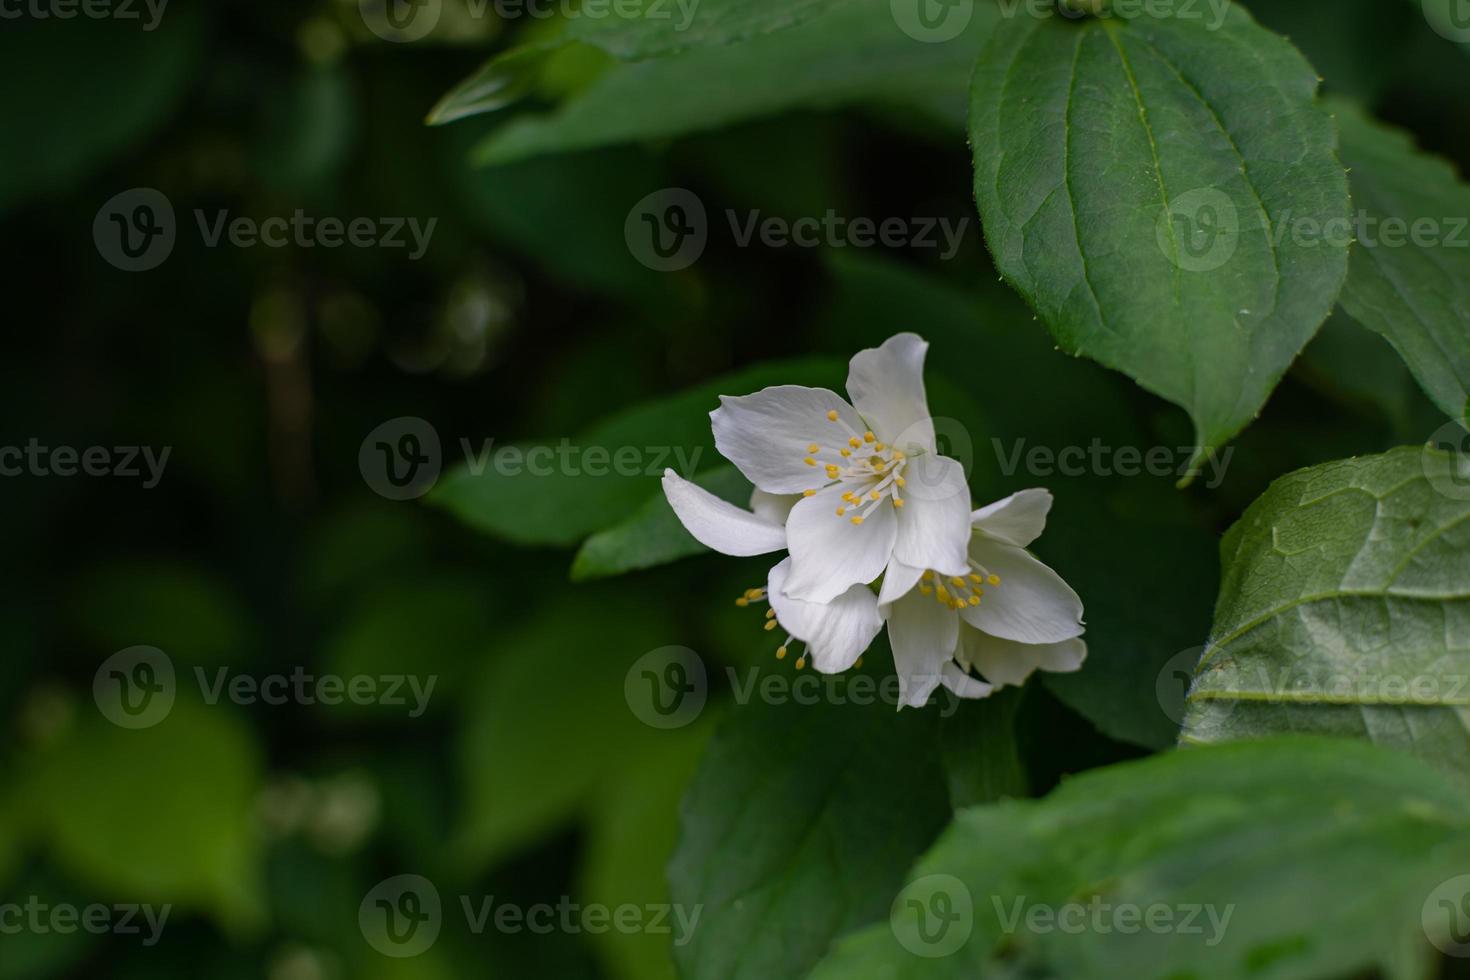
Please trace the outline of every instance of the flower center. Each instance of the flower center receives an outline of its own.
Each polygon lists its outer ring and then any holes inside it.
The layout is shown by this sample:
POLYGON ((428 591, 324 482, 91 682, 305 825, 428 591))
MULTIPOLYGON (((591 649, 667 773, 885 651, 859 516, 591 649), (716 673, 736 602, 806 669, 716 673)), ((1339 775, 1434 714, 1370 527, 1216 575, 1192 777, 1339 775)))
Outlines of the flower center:
POLYGON ((823 468, 828 481, 817 488, 805 490, 804 496, 811 497, 821 490, 840 485, 845 488, 842 494, 843 505, 836 508, 836 517, 847 517, 853 525, 859 525, 886 499, 896 508, 902 508, 905 502, 900 492, 905 485, 903 473, 908 458, 903 452, 880 441, 871 430, 859 434, 853 431, 834 409, 826 414, 827 422, 838 425, 846 437, 846 442, 830 449, 814 441, 808 447, 803 461, 807 466, 823 468))
POLYGON ((934 596, 935 600, 955 611, 967 606, 979 606, 985 593, 984 586, 998 587, 1002 581, 999 576, 991 573, 973 559, 970 563, 971 572, 964 576, 942 576, 932 570, 927 570, 922 574, 918 588, 921 594, 934 596))

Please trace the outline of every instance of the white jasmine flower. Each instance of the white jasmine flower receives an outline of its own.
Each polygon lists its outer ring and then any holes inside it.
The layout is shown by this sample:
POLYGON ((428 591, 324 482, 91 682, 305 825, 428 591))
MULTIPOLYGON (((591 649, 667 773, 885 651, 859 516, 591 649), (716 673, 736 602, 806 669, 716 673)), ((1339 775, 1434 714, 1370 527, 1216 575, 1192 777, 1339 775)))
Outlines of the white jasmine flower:
POLYGON ((1005 685, 1020 685, 1037 669, 1065 673, 1079 669, 1086 655, 1081 599, 1057 574, 1024 549, 1042 533, 1052 501, 1049 491, 1031 488, 974 511, 966 571, 958 575, 930 568, 891 564, 879 596, 886 618, 904 705, 923 706, 940 683, 962 698, 982 698, 1005 685))
POLYGON ((853 586, 875 581, 891 564, 960 575, 968 573, 969 491, 960 463, 938 455, 922 374, 927 342, 906 332, 851 358, 847 387, 852 404, 829 390, 795 386, 771 387, 747 396, 724 396, 711 417, 716 446, 760 490, 773 495, 802 495, 784 521, 791 566, 784 582, 787 597, 823 604, 848 593, 853 586))
MULTIPOLYGON (((883 626, 876 595, 865 585, 854 585, 824 604, 789 597, 785 589, 792 561, 787 557, 771 569, 765 587, 748 589, 735 601, 742 607, 769 601, 765 630, 783 629, 788 634, 775 653, 783 659, 794 642, 805 643, 815 669, 824 673, 838 673, 855 664, 883 626)), ((787 549, 784 523, 800 495, 777 495, 754 489, 750 510, 744 510, 679 477, 672 469, 664 470, 663 490, 677 517, 697 540, 713 550, 735 556, 753 556, 787 549)), ((798 670, 806 665, 806 654, 796 660, 798 670)))

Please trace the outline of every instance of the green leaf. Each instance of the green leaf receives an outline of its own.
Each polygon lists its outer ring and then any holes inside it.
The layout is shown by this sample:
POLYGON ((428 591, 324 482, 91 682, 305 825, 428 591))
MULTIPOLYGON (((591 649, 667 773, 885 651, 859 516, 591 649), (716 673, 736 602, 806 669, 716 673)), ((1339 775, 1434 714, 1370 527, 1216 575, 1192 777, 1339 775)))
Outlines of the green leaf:
POLYGON ((184 908, 209 910, 230 930, 252 929, 261 919, 260 838, 252 817, 260 788, 261 760, 247 730, 227 711, 180 697, 164 720, 149 729, 124 730, 91 715, 36 763, 31 797, 36 808, 38 829, 45 835, 58 862, 74 877, 119 900, 175 904, 184 908))
POLYGON ((550 115, 520 117, 494 132, 478 149, 481 163, 503 163, 536 155, 634 141, 666 138, 794 109, 868 102, 918 108, 929 113, 940 99, 947 120, 951 104, 957 117, 977 44, 998 17, 994 5, 976 4, 962 34, 943 42, 921 43, 898 26, 887 0, 851 0, 797 27, 728 46, 701 48, 647 61, 616 65, 550 115))
POLYGON ((1044 800, 979 807, 966 811, 914 870, 888 922, 848 939, 811 975, 817 980, 1046 976, 1074 980, 1187 977, 1197 980, 1310 980, 1381 973, 1394 980, 1429 977, 1432 964, 1420 912, 1435 886, 1470 859, 1470 800, 1425 768, 1369 746, 1327 739, 1293 738, 1173 753, 1077 776, 1044 800), (1161 931, 1141 914, 1125 919, 1122 907, 1144 913, 1161 905, 1175 927, 1161 931), (917 916, 942 907, 947 898, 948 928, 917 916), (1037 909, 1059 916, 1047 929, 1037 909))
POLYGON ((1470 226, 1470 186, 1458 180, 1454 168, 1442 159, 1416 150, 1410 135, 1377 122, 1349 103, 1335 100, 1343 160, 1350 169, 1354 205, 1360 209, 1348 280, 1340 301, 1353 318, 1385 337, 1396 348, 1428 396, 1451 418, 1470 421, 1470 226))
POLYGON ((157 126, 188 91, 189 74, 201 45, 202 17, 198 8, 165 9, 160 5, 161 19, 152 31, 143 29, 153 16, 140 6, 143 21, 88 17, 69 19, 8 19, 0 38, 0 57, 14 91, 33 92, 34 98, 9 98, 0 112, 0 130, 7 134, 0 148, 0 212, 33 195, 66 189, 128 150, 157 126))
POLYGON ((723 46, 793 27, 852 0, 682 0, 636 0, 636 8, 626 2, 613 5, 607 15, 594 16, 584 8, 581 15, 568 20, 568 35, 597 46, 622 59, 633 60, 673 53, 687 48, 723 46))
MULTIPOLYGON (((624 521, 590 536, 582 545, 574 560, 570 574, 572 581, 586 581, 653 567, 705 552, 706 548, 692 537, 677 518, 660 489, 624 521)), ((752 486, 733 466, 724 466, 700 475, 693 481, 726 501, 748 508, 752 486)))
POLYGON ((1470 787, 1470 561, 1470 470, 1463 457, 1428 448, 1403 448, 1381 455, 1324 464, 1283 477, 1252 505, 1221 542, 1222 583, 1210 639, 1197 668, 1183 736, 1190 743, 1217 742, 1287 731, 1356 736, 1417 754, 1470 787))
POLYGON ((718 406, 719 394, 746 394, 774 384, 801 384, 839 388, 845 375, 842 365, 822 358, 762 364, 709 382, 674 396, 621 413, 596 426, 577 439, 540 447, 535 458, 525 455, 534 447, 523 445, 513 447, 519 456, 495 456, 510 447, 493 446, 478 476, 467 463, 446 476, 428 498, 480 531, 523 544, 568 546, 629 516, 657 490, 664 467, 688 476, 717 459, 707 414, 718 406))
POLYGON ((674 950, 684 980, 803 977, 837 935, 880 918, 906 867, 932 840, 950 813, 943 774, 936 757, 934 712, 895 712, 890 704, 861 708, 822 701, 816 704, 757 705, 738 708, 713 740, 682 806, 680 844, 669 870, 672 899, 688 908, 704 906, 693 941, 674 950))
POLYGON ((976 196, 989 244, 1002 273, 1030 302, 1064 348, 1130 374, 1145 388, 1185 408, 1196 426, 1197 461, 1253 420, 1287 366, 1329 313, 1347 271, 1347 246, 1299 246, 1283 229, 1284 219, 1342 220, 1350 213, 1346 177, 1335 156, 1332 120, 1314 101, 1317 75, 1291 44, 1261 28, 1240 7, 1230 4, 1217 31, 1201 17, 1195 0, 1164 0, 1178 5, 1178 16, 1090 19, 1016 17, 1003 20, 978 59, 970 108, 976 196))
POLYGON ((957 809, 1008 798, 1026 796, 1028 787, 1026 773, 1018 749, 1015 732, 1015 720, 1025 689, 1010 688, 997 692, 985 700, 961 702, 955 714, 941 722, 940 735, 942 755, 947 775, 952 805, 957 809))
POLYGON ((487 867, 564 826, 581 813, 600 787, 618 781, 664 733, 645 726, 624 699, 624 677, 639 656, 665 645, 676 633, 663 615, 634 591, 580 589, 539 610, 525 626, 497 637, 498 655, 463 698, 463 721, 456 751, 464 785, 463 817, 457 844, 458 854, 475 870, 487 867))

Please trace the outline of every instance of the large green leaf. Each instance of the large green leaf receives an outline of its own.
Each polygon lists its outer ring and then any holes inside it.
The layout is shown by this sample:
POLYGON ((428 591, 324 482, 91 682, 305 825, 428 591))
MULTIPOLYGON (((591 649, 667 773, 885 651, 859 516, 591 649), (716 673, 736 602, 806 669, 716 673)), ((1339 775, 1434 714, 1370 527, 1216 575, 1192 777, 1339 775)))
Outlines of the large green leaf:
POLYGON ((684 980, 755 978, 777 980, 804 976, 836 936, 881 918, 904 870, 933 839, 949 814, 944 774, 937 761, 935 712, 894 712, 892 705, 840 705, 824 700, 817 704, 751 705, 738 709, 714 738, 682 806, 682 836, 669 872, 672 899, 685 907, 704 906, 693 941, 674 950, 684 980))
POLYGON ((682 0, 636 0, 631 5, 626 1, 606 8, 607 13, 589 13, 605 9, 594 5, 584 5, 577 15, 568 19, 568 35, 599 47, 622 59, 639 59, 672 53, 686 48, 722 46, 793 27, 853 0, 682 0))
MULTIPOLYGON (((653 567, 705 552, 706 548, 693 538, 674 514, 661 490, 657 490, 648 500, 624 521, 592 535, 583 543, 574 560, 570 574, 573 581, 590 580, 653 567)), ((749 505, 752 485, 732 466, 723 466, 700 475, 695 482, 723 499, 744 507, 749 505)))
POLYGON ((1470 420, 1470 186, 1458 180, 1454 168, 1444 160, 1418 151, 1409 135, 1374 121, 1348 102, 1336 101, 1332 104, 1337 115, 1343 160, 1350 169, 1353 199, 1360 215, 1348 278, 1341 305, 1353 317, 1384 336, 1397 349, 1429 397, 1451 418, 1470 420))
POLYGON ((1163 755, 1080 775, 1042 801, 978 807, 961 813, 939 844, 920 862, 894 906, 891 920, 844 942, 812 976, 821 980, 1061 976, 1070 980, 1190 978, 1194 980, 1305 980, 1381 973, 1392 980, 1427 978, 1433 965, 1420 914, 1438 884, 1470 865, 1470 800, 1425 768, 1371 746, 1336 740, 1297 737, 1163 755))
POLYGON ((1218 30, 1196 0, 1161 0, 1169 16, 1073 20, 1019 16, 1003 20, 978 59, 971 108, 976 195, 988 242, 1003 275, 1028 299, 1064 348, 1126 372, 1147 389, 1187 409, 1202 453, 1220 446, 1253 419, 1289 364, 1330 311, 1347 270, 1347 244, 1298 244, 1285 227, 1288 221, 1345 219, 1350 214, 1346 177, 1335 156, 1332 120, 1315 102, 1317 75, 1291 44, 1261 28, 1234 4, 1223 10, 1218 30))
POLYGON ((647 61, 616 65, 550 115, 519 117, 493 133, 480 147, 479 158, 485 163, 502 163, 539 154, 681 135, 793 109, 869 102, 930 110, 939 105, 943 119, 958 118, 977 43, 997 20, 996 8, 988 3, 975 4, 962 33, 948 40, 922 44, 900 27, 887 0, 851 0, 828 13, 796 27, 730 46, 701 48, 647 61))
POLYGON ((1287 731, 1355 736, 1414 752, 1470 787, 1470 560, 1470 471, 1465 458, 1434 449, 1404 448, 1385 454, 1312 467, 1277 480, 1226 535, 1221 545, 1222 582, 1213 629, 1190 692, 1184 739, 1197 744, 1287 731))
POLYGON ((573 440, 537 448, 531 457, 532 445, 506 446, 470 447, 479 457, 445 476, 429 498, 479 530, 519 543, 567 546, 632 514, 656 491, 664 468, 672 468, 686 477, 717 462, 708 417, 722 394, 743 395, 777 383, 839 387, 845 374, 840 364, 823 358, 763 364, 708 382, 669 398, 618 414, 573 440))
POLYGON ((940 729, 941 749, 953 807, 959 808, 1027 795, 1028 781, 1015 736, 1015 721, 1025 690, 1010 687, 982 700, 961 702, 953 716, 943 719, 940 729))

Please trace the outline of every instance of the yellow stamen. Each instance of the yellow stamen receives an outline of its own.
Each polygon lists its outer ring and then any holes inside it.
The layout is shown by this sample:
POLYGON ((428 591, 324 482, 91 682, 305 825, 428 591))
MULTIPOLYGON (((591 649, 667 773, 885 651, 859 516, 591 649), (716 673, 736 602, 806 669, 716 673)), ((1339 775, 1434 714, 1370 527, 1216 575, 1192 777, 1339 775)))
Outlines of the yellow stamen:
POLYGON ((861 440, 857 437, 854 436, 849 439, 849 444, 851 448, 859 448, 861 445, 861 440))
POLYGON ((852 524, 857 525, 861 525, 863 522, 863 516, 855 516, 851 518, 852 524))
POLYGON ((906 483, 905 479, 901 477, 897 477, 895 480, 896 484, 901 488, 905 487, 906 483))
POLYGON ((778 647, 776 654, 776 659, 783 659, 787 656, 788 650, 785 645, 778 647))
POLYGON ((876 452, 882 452, 885 447, 882 442, 876 442, 873 447, 876 452))
POLYGON ((971 573, 968 577, 971 582, 977 584, 981 584, 985 581, 981 576, 975 573, 971 573))
POLYGON ((825 414, 829 422, 835 422, 839 419, 839 414, 837 410, 834 409, 829 411, 825 414))
POLYGON ((819 444, 813 443, 808 446, 808 453, 815 454, 819 452, 820 448, 819 444))
POLYGON ((838 507, 836 510, 836 516, 840 517, 845 516, 846 511, 846 507, 838 507))
POLYGON ((774 618, 776 614, 774 609, 768 609, 765 614, 766 619, 774 618))
POLYGON ((805 659, 804 655, 796 661, 795 666, 797 670, 802 670, 805 666, 805 659))
POLYGON ((860 669, 863 665, 863 657, 859 656, 854 666, 860 669))
POLYGON ((814 489, 808 489, 803 491, 803 497, 809 497, 814 496, 818 491, 814 489))
POLYGON ((892 502, 895 508, 903 508, 905 501, 902 499, 898 498, 894 498, 892 502))
POLYGON ((997 586, 1002 583, 999 575, 991 574, 988 578, 988 583, 992 586, 997 586))
POLYGON ((846 458, 851 456, 851 451, 847 448, 842 448, 840 451, 840 455, 846 458))
POLYGON ((954 586, 962 588, 966 586, 965 578, 958 576, 951 577, 951 582, 954 586))
POLYGON ((880 491, 874 489, 870 494, 870 499, 875 500, 880 499, 881 495, 880 491))
POLYGON ((968 603, 971 607, 980 605, 981 600, 978 595, 973 595, 968 599, 968 603))
POLYGON ((872 431, 866 431, 863 436, 863 441, 869 443, 875 442, 876 437, 872 431))
POLYGON ((777 626, 777 622, 773 619, 766 621, 763 628, 768 631, 774 630, 777 626))
POLYGON ((749 604, 749 599, 742 596, 742 597, 736 599, 735 604, 739 607, 747 607, 749 604))
POLYGON ((810 456, 806 456, 803 461, 806 465, 814 467, 818 465, 817 461, 810 456))

